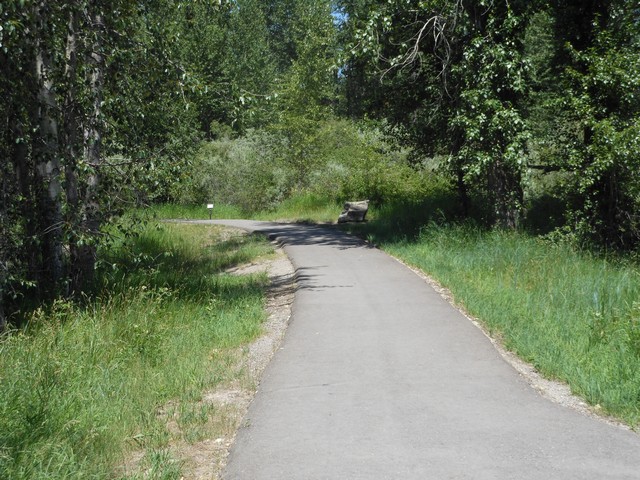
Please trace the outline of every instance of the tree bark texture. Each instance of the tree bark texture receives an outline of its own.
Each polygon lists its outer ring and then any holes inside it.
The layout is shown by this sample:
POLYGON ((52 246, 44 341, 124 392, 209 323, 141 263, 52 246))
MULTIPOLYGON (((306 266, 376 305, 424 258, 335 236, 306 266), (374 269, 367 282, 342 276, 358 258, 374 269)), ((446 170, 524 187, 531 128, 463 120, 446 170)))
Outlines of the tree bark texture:
POLYGON ((42 250, 42 272, 46 280, 50 282, 47 288, 55 290, 60 286, 63 276, 63 257, 62 230, 63 224, 61 198, 62 188, 60 180, 61 171, 60 164, 57 113, 58 108, 53 90, 51 59, 45 43, 47 37, 46 6, 45 2, 41 2, 36 9, 36 20, 41 33, 36 43, 35 62, 35 76, 38 86, 38 98, 35 125, 38 125, 39 131, 35 138, 33 149, 36 161, 36 177, 38 181, 38 207, 40 218, 40 235, 42 250))
POLYGON ((81 220, 77 154, 82 151, 79 119, 77 91, 78 37, 78 12, 74 9, 70 9, 65 54, 66 59, 65 72, 65 79, 67 86, 64 104, 64 131, 65 181, 65 189, 67 205, 67 222, 69 229, 68 237, 70 257, 70 292, 77 292, 81 290, 83 279, 82 269, 78 266, 82 264, 80 233, 81 220))
POLYGON ((488 192, 494 206, 494 211, 496 223, 499 227, 510 229, 516 229, 520 223, 521 210, 523 203, 523 191, 521 185, 520 173, 511 169, 506 165, 499 161, 494 161, 492 166, 488 175, 488 192))
POLYGON ((82 287, 93 279, 96 260, 96 247, 92 240, 99 236, 101 223, 101 214, 99 197, 102 137, 102 108, 105 62, 105 57, 103 53, 105 22, 96 2, 92 2, 90 16, 92 41, 88 49, 87 63, 90 67, 90 91, 93 108, 84 129, 84 158, 90 172, 86 183, 83 202, 84 207, 81 223, 81 231, 88 239, 76 248, 75 260, 75 274, 77 287, 82 287))

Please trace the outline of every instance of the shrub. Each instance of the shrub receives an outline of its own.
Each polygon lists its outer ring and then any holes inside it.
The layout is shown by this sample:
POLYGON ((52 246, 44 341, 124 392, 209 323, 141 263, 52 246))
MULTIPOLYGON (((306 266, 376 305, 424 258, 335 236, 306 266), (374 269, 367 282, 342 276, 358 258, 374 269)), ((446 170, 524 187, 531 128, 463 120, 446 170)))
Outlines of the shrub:
POLYGON ((181 203, 199 204, 212 202, 236 205, 246 212, 251 212, 272 207, 285 198, 291 188, 291 173, 278 158, 284 148, 283 139, 263 131, 251 131, 242 137, 236 139, 224 138, 211 142, 203 143, 192 164, 189 185, 178 198, 181 203))
POLYGON ((429 168, 409 161, 409 151, 399 149, 374 125, 341 119, 305 120, 295 121, 288 119, 268 130, 251 130, 241 137, 232 139, 225 135, 212 142, 204 143, 192 163, 188 183, 179 196, 180 203, 203 204, 211 201, 238 206, 246 213, 272 209, 284 200, 306 192, 333 202, 361 199, 370 199, 373 206, 397 202, 415 203, 421 201, 432 188, 436 175, 429 168))

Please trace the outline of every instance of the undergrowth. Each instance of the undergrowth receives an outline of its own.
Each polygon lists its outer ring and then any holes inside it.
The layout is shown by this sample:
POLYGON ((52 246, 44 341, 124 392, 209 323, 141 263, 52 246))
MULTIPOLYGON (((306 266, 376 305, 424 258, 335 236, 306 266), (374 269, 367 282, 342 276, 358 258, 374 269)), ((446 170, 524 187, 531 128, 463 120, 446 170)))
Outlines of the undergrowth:
POLYGON ((324 223, 331 223, 336 221, 339 214, 343 206, 334 201, 310 192, 305 192, 294 196, 284 201, 275 209, 263 211, 252 216, 259 220, 273 220, 297 222, 324 223))
MULTIPOLYGON (((236 374, 229 367, 233 349, 251 340, 259 334, 264 317, 263 296, 267 280, 264 275, 232 276, 224 273, 224 268, 271 252, 271 246, 259 237, 221 236, 222 229, 214 226, 188 225, 165 225, 148 229, 137 238, 111 251, 102 276, 102 293, 81 303, 62 301, 36 311, 25 328, 8 333, 0 341, 0 479, 110 479, 117 475, 117 466, 125 463, 131 451, 146 451, 143 464, 153 478, 180 478, 180 463, 166 450, 171 434, 159 413, 168 403, 194 404, 206 390, 236 374)), ((193 412, 184 412, 177 419, 188 425, 193 412)))
POLYGON ((200 204, 162 204, 152 205, 147 212, 147 216, 155 217, 159 219, 176 219, 205 220, 210 218, 219 219, 234 219, 243 218, 244 215, 240 208, 232 205, 213 203, 208 202, 200 204), (214 206, 212 209, 207 208, 209 204, 214 206))

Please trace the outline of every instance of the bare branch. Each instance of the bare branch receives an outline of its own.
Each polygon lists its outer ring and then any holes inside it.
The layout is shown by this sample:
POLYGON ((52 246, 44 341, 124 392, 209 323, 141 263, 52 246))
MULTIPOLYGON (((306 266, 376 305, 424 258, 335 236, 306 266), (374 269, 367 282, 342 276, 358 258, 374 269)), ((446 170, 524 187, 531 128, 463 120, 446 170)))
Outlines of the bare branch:
POLYGON ((407 41, 401 44, 410 44, 407 50, 400 55, 392 59, 380 57, 382 61, 391 65, 381 72, 381 80, 388 74, 395 70, 401 71, 414 65, 420 61, 420 55, 423 50, 422 45, 427 38, 431 38, 432 45, 431 50, 432 53, 442 65, 441 71, 439 75, 444 75, 450 63, 452 52, 452 47, 447 33, 454 31, 456 22, 462 7, 462 0, 457 0, 452 6, 450 12, 437 12, 424 21, 417 21, 406 26, 409 28, 416 26, 417 32, 407 41))

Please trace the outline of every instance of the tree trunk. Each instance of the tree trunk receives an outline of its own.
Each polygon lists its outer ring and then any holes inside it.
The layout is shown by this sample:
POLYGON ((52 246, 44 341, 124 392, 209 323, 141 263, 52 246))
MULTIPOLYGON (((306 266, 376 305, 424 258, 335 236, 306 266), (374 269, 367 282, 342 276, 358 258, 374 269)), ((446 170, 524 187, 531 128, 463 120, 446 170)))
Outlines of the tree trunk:
POLYGON ((56 118, 57 105, 53 87, 51 61, 45 43, 47 30, 45 2, 41 2, 36 9, 36 19, 40 34, 36 43, 35 76, 38 83, 38 102, 35 123, 40 128, 36 136, 33 151, 36 163, 36 177, 38 181, 38 207, 41 221, 40 232, 42 247, 42 270, 49 285, 45 285, 46 289, 56 290, 60 285, 63 277, 62 218, 61 197, 62 189, 60 181, 60 156, 58 140, 58 126, 56 118))
POLYGON ((470 200, 467 185, 464 178, 464 171, 460 165, 456 169, 456 186, 462 212, 462 217, 466 219, 470 213, 470 200))
POLYGON ((19 194, 23 197, 19 205, 19 210, 25 230, 22 257, 27 265, 27 279, 37 283, 41 274, 38 247, 36 240, 37 234, 37 200, 34 196, 34 169, 29 157, 29 148, 27 142, 28 135, 26 133, 29 129, 28 125, 24 125, 21 119, 16 119, 12 132, 15 139, 22 139, 14 145, 12 155, 19 194))
MULTIPOLYGON (((9 265, 13 251, 11 239, 1 237, 9 237, 10 227, 13 219, 10 212, 11 206, 11 201, 14 194, 14 188, 10 182, 11 172, 9 164, 0 164, 0 233, 0 330, 0 334, 4 331, 6 324, 4 312, 5 290, 7 283, 8 272, 11 267, 9 265)), ((0 126, 1 132, 9 122, 4 123, 4 117, 0 126)), ((4 150, 3 139, 0 137, 0 151, 4 150)))
POLYGON ((488 191, 494 205, 494 210, 496 223, 499 227, 512 230, 517 228, 520 222, 521 211, 523 200, 523 194, 519 172, 510 171, 508 166, 503 165, 502 162, 494 162, 489 173, 488 191))
POLYGON ((79 149, 80 128, 78 118, 77 79, 78 45, 77 30, 78 26, 77 11, 72 8, 69 15, 66 49, 66 59, 65 78, 67 85, 64 107, 64 138, 65 142, 64 151, 66 163, 65 170, 65 180, 67 207, 67 223, 69 227, 69 245, 71 270, 70 275, 70 292, 78 292, 82 290, 83 275, 80 266, 82 262, 81 258, 80 245, 81 212, 79 206, 79 190, 77 157, 79 149))
MULTIPOLYGON (((465 179, 465 173, 461 162, 459 159, 455 161, 454 169, 456 188, 461 209, 462 217, 466 219, 470 215, 471 205, 467 183, 465 179)), ((464 133, 459 128, 455 128, 451 135, 452 139, 450 158, 457 159, 463 144, 464 133)))
POLYGON ((0 291, 0 334, 4 332, 6 330, 7 324, 5 315, 4 310, 4 306, 3 293, 1 289, 0 291))
POLYGON ((93 43, 89 45, 87 63, 90 68, 90 91, 93 104, 93 108, 84 130, 84 153, 85 161, 91 170, 87 181, 83 205, 82 231, 89 238, 77 249, 75 270, 77 274, 79 286, 83 287, 93 279, 96 260, 96 249, 94 241, 100 233, 101 219, 101 212, 99 198, 102 134, 102 100, 104 80, 105 58, 103 53, 104 33, 105 27, 104 18, 100 12, 96 2, 92 2, 89 8, 94 9, 90 14, 93 43))

